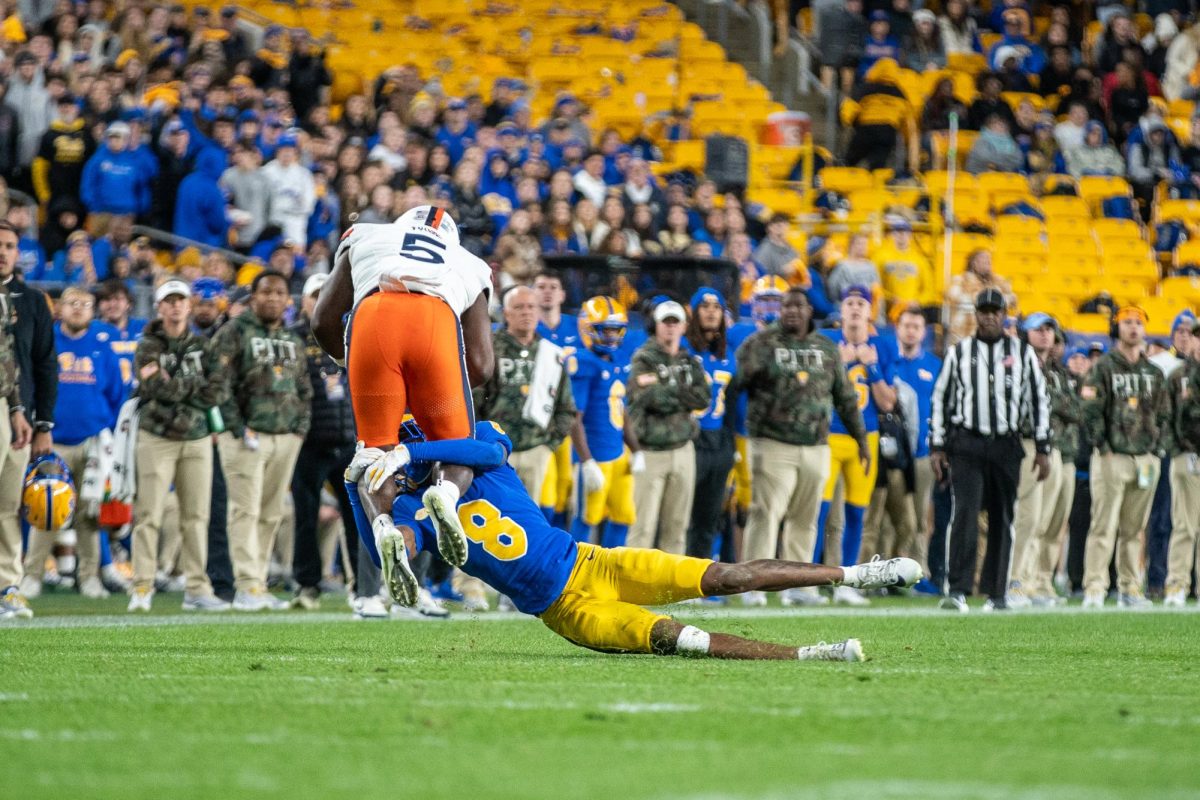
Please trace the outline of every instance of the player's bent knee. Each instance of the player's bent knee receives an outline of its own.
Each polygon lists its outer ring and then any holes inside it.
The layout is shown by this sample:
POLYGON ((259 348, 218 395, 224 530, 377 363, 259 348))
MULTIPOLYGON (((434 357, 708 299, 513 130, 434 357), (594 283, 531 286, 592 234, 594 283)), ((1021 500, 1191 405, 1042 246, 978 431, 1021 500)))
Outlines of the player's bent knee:
POLYGON ((713 562, 705 572, 701 580, 701 591, 706 596, 713 596, 735 594, 746 591, 752 587, 753 572, 748 563, 733 563, 713 562))

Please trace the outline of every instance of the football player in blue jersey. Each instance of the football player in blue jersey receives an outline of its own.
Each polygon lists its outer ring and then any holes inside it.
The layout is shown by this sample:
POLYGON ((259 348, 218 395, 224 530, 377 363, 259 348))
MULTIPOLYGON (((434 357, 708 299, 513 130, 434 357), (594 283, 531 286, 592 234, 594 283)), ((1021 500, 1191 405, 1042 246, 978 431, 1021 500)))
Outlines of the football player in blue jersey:
MULTIPOLYGON (((687 538, 687 554, 703 558, 712 557, 715 538, 721 526, 721 513, 726 497, 726 486, 735 461, 733 428, 727 419, 725 392, 736 371, 735 355, 727 340, 726 300, 716 289, 701 286, 689 300, 692 311, 683 345, 690 352, 699 357, 712 385, 712 396, 708 408, 699 413, 700 434, 695 443, 696 459, 696 478, 691 520, 687 538)), ((722 561, 737 561, 730 536, 722 540, 722 561)))
MULTIPOLYGON (((556 272, 544 271, 535 277, 533 287, 537 297, 539 312, 538 335, 563 348, 567 357, 573 354, 579 347, 578 317, 561 312, 566 297, 562 275, 556 272)), ((573 482, 572 457, 572 437, 568 436, 554 452, 538 503, 556 526, 565 527, 573 482)))
POLYGON ((630 365, 617 357, 628 324, 624 306, 612 298, 600 296, 585 301, 580 311, 580 338, 582 346, 567 362, 579 417, 571 437, 580 465, 578 512, 571 528, 572 535, 580 542, 589 542, 594 527, 607 520, 601 544, 606 547, 622 546, 634 519, 633 492, 633 462, 624 441, 626 380, 630 365))
MULTIPOLYGON (((864 519, 877 481, 879 437, 879 413, 891 412, 896 403, 893 366, 896 351, 894 343, 885 340, 871 332, 872 294, 868 287, 856 285, 843 289, 841 303, 842 329, 822 332, 838 345, 848 377, 854 384, 868 437, 868 457, 864 459, 857 444, 835 410, 831 421, 829 441, 832 465, 825 489, 818 524, 816 552, 821 554, 826 523, 839 478, 844 479, 845 521, 841 544, 841 564, 852 564, 857 561, 862 539, 864 519)), ((835 592, 834 601, 852 605, 865 605, 870 602, 851 586, 841 586, 835 592)))
POLYGON ((474 480, 462 489, 457 514, 469 540, 467 559, 462 568, 511 598, 518 610, 539 617, 547 627, 577 645, 604 652, 696 656, 741 659, 860 661, 864 656, 858 639, 799 648, 704 631, 643 607, 755 590, 774 591, 795 587, 848 584, 860 587, 910 586, 921 577, 919 566, 909 558, 880 561, 845 568, 772 560, 730 564, 637 548, 608 549, 576 541, 572 536, 549 525, 506 460, 512 443, 495 423, 478 422, 474 438, 426 442, 414 422, 408 422, 402 432, 400 447, 408 460, 396 478, 399 488, 391 519, 368 522, 356 487, 370 459, 354 459, 345 476, 361 538, 383 573, 390 592, 399 603, 415 602, 417 582, 409 566, 408 554, 436 548, 436 532, 421 500, 421 489, 430 482, 435 463, 460 465, 474 470, 474 480))

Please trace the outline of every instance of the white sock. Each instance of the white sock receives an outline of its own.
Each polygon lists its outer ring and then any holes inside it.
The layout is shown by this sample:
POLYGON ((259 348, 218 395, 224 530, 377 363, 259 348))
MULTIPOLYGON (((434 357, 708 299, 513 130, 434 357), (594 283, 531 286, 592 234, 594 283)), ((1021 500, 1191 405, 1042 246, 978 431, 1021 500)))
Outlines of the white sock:
POLYGON ((842 582, 841 580, 842 585, 845 585, 857 588, 859 584, 858 565, 851 565, 853 566, 842 567, 844 575, 842 582))

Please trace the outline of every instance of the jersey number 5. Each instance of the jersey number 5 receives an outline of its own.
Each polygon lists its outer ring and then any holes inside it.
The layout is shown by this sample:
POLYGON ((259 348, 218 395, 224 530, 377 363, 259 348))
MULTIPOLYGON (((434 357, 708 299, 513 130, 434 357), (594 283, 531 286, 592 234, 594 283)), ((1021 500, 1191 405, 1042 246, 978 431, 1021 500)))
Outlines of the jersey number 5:
POLYGON ((416 261, 432 264, 443 264, 445 260, 441 251, 445 251, 445 245, 436 238, 416 233, 406 233, 401 248, 401 255, 416 261))
POLYGON ((459 506, 458 515, 468 539, 481 545, 488 554, 500 561, 512 561, 524 557, 528 548, 528 539, 524 528, 508 517, 502 516, 501 511, 488 500, 478 499, 459 506))

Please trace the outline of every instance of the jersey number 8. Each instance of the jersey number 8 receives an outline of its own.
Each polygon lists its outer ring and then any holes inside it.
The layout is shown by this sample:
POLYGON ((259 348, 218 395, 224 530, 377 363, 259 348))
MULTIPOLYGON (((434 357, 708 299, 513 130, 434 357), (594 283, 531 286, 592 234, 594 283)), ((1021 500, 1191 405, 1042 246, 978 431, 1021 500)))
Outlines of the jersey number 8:
POLYGON ((401 255, 416 261, 432 264, 443 264, 445 260, 441 251, 445 251, 445 245, 436 238, 416 233, 406 233, 401 248, 401 255))
POLYGON ((528 539, 524 528, 510 518, 502 515, 499 509, 487 500, 479 499, 464 504, 458 508, 458 515, 468 539, 481 545, 488 554, 500 561, 514 561, 524 556, 528 548, 528 539))

